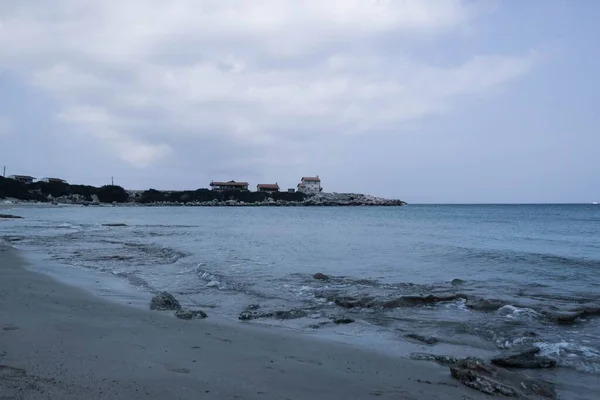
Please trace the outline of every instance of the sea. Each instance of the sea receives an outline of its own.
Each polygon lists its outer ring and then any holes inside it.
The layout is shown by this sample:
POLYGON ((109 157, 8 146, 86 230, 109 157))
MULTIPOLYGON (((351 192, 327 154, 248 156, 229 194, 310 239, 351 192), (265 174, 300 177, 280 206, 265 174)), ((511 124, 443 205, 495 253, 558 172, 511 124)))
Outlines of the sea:
POLYGON ((73 206, 1 208, 3 212, 21 215, 24 219, 0 220, 0 240, 25 251, 33 268, 108 299, 146 308, 152 294, 168 290, 187 307, 200 308, 213 317, 239 323, 267 325, 271 329, 295 330, 327 340, 347 342, 404 357, 416 352, 444 355, 489 357, 518 346, 534 345, 559 363, 556 369, 530 371, 537 376, 559 383, 571 398, 600 398, 600 205, 410 205, 402 207, 85 207, 73 206), (266 316, 246 322, 238 321, 239 315, 249 306, 266 316), (569 324, 558 323, 553 315, 588 310, 569 324), (335 299, 366 300, 351 309, 335 299), (329 280, 313 279, 314 273, 328 274, 329 280), (335 324, 336 319, 351 319, 353 323, 335 324), (283 320, 276 311, 292 311, 283 320), (414 301, 427 295, 432 301, 414 301))

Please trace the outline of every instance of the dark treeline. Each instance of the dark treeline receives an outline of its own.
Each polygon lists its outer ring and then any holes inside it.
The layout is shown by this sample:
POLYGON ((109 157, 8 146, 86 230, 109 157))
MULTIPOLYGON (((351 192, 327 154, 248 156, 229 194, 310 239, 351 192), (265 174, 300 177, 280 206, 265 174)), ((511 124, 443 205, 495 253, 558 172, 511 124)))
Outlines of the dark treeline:
POLYGON ((206 189, 200 189, 193 191, 159 191, 154 189, 150 189, 142 193, 134 199, 136 202, 143 203, 177 202, 178 203, 199 202, 222 201, 233 200, 248 203, 254 203, 261 202, 269 198, 274 200, 295 201, 301 201, 305 198, 304 194, 296 192, 296 193, 279 192, 271 193, 243 191, 214 191, 206 189))
POLYGON ((51 183, 39 182, 27 184, 11 179, 0 177, 0 198, 13 198, 21 200, 38 201, 46 202, 60 197, 79 196, 84 200, 90 202, 94 200, 92 196, 96 196, 101 203, 122 203, 131 201, 145 204, 167 202, 180 203, 237 200, 249 203, 261 202, 269 198, 276 200, 295 201, 302 201, 306 197, 301 193, 292 193, 282 192, 272 193, 241 191, 219 192, 206 189, 200 189, 192 191, 160 191, 152 189, 143 192, 139 192, 131 198, 125 189, 119 186, 111 185, 96 187, 85 185, 72 185, 65 183, 51 183))

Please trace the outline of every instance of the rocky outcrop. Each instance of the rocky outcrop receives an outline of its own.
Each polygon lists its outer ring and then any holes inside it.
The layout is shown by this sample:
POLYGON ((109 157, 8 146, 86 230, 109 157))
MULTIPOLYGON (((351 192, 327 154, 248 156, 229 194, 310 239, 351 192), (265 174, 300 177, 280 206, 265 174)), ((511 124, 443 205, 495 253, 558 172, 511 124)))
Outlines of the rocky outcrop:
POLYGON ((520 368, 552 368, 557 366, 557 362, 551 358, 540 355, 540 348, 535 346, 530 347, 515 349, 497 356, 490 361, 494 364, 505 367, 520 368))
POLYGON ((322 273, 317 273, 313 275, 313 279, 318 280, 328 281, 330 279, 329 276, 326 275, 322 273))
POLYGON ((186 320, 197 319, 202 319, 207 318, 207 314, 204 311, 200 310, 191 310, 183 308, 176 311, 175 311, 174 315, 178 318, 186 320))
POLYGON ((163 292, 151 298, 150 309, 153 310, 179 310, 182 308, 179 302, 175 298, 174 296, 167 292, 163 292))
POLYGON ((303 205, 320 206, 402 206, 407 204, 400 200, 396 200, 386 199, 369 195, 348 193, 320 193, 302 201, 303 205))
POLYGON ((21 219, 24 217, 14 215, 4 214, 0 214, 0 219, 21 219))
POLYGON ((450 367, 451 376, 466 386, 471 388, 493 396, 498 395, 526 399, 532 396, 539 396, 554 399, 556 398, 556 394, 552 384, 544 381, 533 379, 525 375, 512 372, 488 365, 481 359, 469 357, 465 359, 459 360, 450 367))

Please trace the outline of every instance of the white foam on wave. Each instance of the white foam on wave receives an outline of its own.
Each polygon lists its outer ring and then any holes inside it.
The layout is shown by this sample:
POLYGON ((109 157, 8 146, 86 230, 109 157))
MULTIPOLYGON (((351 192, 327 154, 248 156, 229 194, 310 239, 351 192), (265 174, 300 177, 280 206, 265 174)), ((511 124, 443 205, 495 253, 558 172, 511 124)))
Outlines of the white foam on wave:
POLYGON ((498 315, 503 316, 509 319, 530 318, 534 318, 540 316, 540 314, 534 310, 529 308, 521 308, 510 305, 506 305, 502 307, 497 310, 498 315))
POLYGON ((536 342, 532 344, 540 348, 540 355, 552 358, 558 361, 559 365, 570 367, 583 372, 598 374, 600 373, 600 350, 574 342, 564 341, 552 343, 546 342, 536 342))

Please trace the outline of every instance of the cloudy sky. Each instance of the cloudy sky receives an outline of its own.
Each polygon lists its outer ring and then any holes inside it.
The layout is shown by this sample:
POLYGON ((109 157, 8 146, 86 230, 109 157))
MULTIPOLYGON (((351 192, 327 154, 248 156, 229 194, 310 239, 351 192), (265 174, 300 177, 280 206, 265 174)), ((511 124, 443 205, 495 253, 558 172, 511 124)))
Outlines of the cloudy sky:
POLYGON ((211 180, 246 180, 252 184, 277 182, 284 187, 295 187, 301 175, 320 175, 326 191, 364 192, 416 202, 588 202, 600 200, 599 62, 600 0, 469 1, 465 0, 67 0, 0 0, 0 167, 7 164, 7 173, 62 177, 76 183, 107 184, 114 175, 115 182, 128 188, 193 189, 207 186, 211 180))

